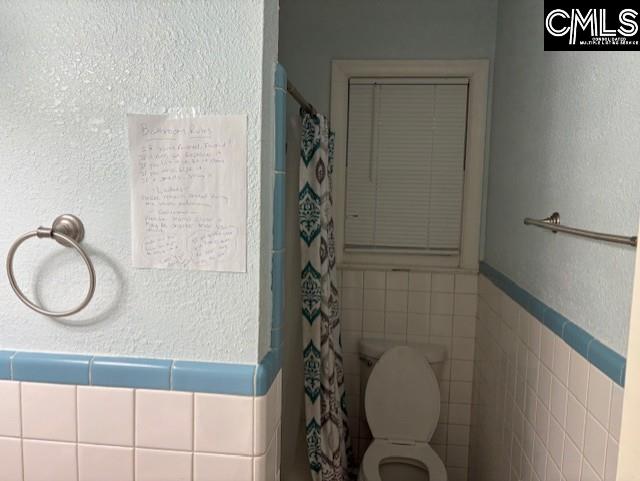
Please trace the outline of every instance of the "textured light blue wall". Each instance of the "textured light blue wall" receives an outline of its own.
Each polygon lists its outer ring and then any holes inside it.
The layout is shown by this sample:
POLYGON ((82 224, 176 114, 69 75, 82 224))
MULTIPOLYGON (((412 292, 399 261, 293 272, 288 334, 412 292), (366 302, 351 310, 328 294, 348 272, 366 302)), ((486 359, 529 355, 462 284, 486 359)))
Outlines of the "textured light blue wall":
POLYGON ((321 0, 281 0, 279 60, 287 69, 289 78, 320 111, 328 113, 330 101, 330 62, 334 59, 438 59, 461 58, 493 58, 497 0, 321 0))
MULTIPOLYGON (((277 0, 211 0, 112 2, 13 0, 0 3, 0 204, 4 219, 0 234, 0 259, 19 234, 50 222, 58 213, 71 212, 80 216, 86 227, 84 243, 96 265, 97 282, 95 295, 90 305, 71 320, 79 325, 64 325, 30 311, 15 298, 2 269, 0 273, 0 348, 201 360, 252 364, 259 360, 259 347, 268 346, 270 325, 271 241, 274 150, 274 103, 273 72, 277 49, 277 0), (225 273, 131 268, 128 160, 125 117, 127 113, 248 114, 247 273, 225 273)), ((86 270, 72 252, 63 253, 53 242, 32 242, 22 246, 16 260, 17 281, 32 294, 36 286, 41 301, 54 310, 75 304, 86 288, 86 270)))
POLYGON ((543 3, 538 0, 502 0, 499 5, 494 81, 493 115, 486 229, 485 260, 547 304, 623 355, 626 351, 634 258, 633 249, 560 234, 556 235, 522 223, 524 216, 544 217, 556 210, 561 213, 563 223, 601 231, 632 235, 637 232, 640 201, 640 119, 638 79, 640 72, 640 53, 543 52, 543 3))

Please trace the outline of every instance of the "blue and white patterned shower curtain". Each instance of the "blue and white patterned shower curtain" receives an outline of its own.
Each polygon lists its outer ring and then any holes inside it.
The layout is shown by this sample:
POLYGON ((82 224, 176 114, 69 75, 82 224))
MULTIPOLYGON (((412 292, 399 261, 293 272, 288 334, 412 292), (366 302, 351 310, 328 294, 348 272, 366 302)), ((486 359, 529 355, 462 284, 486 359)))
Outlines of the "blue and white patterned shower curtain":
POLYGON ((355 479, 352 448, 349 434, 345 392, 338 293, 336 282, 336 268, 332 192, 333 133, 329 131, 327 120, 323 116, 302 113, 302 131, 299 185, 299 215, 301 246, 301 277, 306 434, 309 462, 313 481, 346 481, 355 479))

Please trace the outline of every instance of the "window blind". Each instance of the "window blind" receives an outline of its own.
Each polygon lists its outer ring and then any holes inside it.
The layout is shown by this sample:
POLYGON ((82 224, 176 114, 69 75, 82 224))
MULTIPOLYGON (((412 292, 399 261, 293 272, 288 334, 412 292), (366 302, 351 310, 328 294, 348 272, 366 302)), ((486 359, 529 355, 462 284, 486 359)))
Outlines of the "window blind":
POLYGON ((349 98, 345 234, 345 247, 349 249, 368 249, 421 251, 444 254, 459 254, 463 194, 468 84, 458 81, 454 83, 418 82, 402 83, 396 79, 383 83, 361 80, 350 84, 349 98))

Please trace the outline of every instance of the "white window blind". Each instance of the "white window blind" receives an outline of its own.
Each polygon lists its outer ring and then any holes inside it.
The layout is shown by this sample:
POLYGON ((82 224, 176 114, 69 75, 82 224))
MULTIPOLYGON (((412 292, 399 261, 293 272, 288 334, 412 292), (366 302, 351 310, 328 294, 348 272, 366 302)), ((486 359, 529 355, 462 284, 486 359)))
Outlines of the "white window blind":
POLYGON ((431 252, 437 254, 459 254, 463 194, 468 85, 456 78, 453 82, 427 80, 418 83, 415 79, 404 83, 396 79, 389 79, 385 82, 360 80, 350 83, 347 166, 345 233, 345 248, 350 249, 371 249, 431 252))

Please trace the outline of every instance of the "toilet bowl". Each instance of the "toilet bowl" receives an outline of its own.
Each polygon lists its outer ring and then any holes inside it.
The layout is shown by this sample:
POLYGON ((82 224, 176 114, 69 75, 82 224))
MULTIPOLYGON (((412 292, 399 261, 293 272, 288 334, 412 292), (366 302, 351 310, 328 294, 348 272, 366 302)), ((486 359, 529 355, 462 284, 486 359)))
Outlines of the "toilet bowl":
POLYGON ((447 475, 443 462, 429 444, 437 425, 440 413, 440 393, 436 377, 424 355, 407 346, 396 346, 385 352, 373 368, 367 382, 365 394, 365 415, 374 439, 365 453, 361 463, 359 481, 447 481, 447 475))

